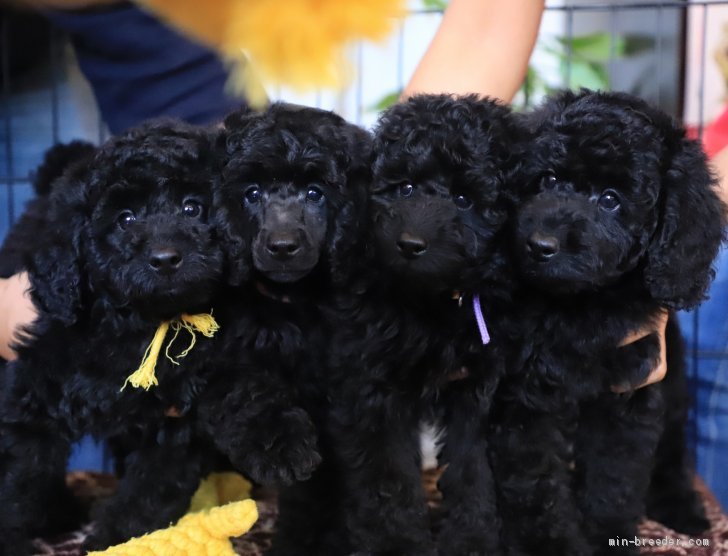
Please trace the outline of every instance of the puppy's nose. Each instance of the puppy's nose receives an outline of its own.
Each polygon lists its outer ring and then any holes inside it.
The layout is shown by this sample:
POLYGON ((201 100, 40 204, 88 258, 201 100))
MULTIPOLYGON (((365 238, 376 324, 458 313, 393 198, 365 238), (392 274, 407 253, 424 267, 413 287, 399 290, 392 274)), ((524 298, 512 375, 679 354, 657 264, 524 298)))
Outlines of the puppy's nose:
POLYGON ((420 237, 404 232, 401 235, 397 242, 398 248, 402 255, 408 258, 414 258, 420 256, 426 252, 428 245, 426 240, 420 237))
POLYGON ((527 241, 527 250, 534 259, 541 261, 547 261, 559 252, 559 242, 556 237, 535 232, 527 241))
POLYGON ((150 254, 149 263, 154 270, 161 272, 171 272, 176 270, 182 265, 182 255, 176 249, 168 247, 153 249, 150 254))
POLYGON ((290 233, 270 234, 266 247, 267 251, 274 257, 280 259, 286 259, 294 256, 300 250, 301 246, 299 241, 295 235, 290 233))

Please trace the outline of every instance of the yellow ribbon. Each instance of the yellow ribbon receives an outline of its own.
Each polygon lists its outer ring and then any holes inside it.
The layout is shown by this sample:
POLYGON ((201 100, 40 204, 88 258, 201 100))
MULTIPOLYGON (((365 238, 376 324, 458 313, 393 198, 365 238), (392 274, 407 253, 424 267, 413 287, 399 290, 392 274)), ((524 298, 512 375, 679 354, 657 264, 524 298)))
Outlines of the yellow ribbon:
POLYGON ((122 392, 129 382, 133 387, 148 389, 159 384, 155 374, 155 370, 161 348, 170 326, 176 332, 167 345, 164 354, 174 365, 180 364, 177 360, 184 357, 192 350, 196 343, 196 332, 200 332, 205 337, 212 337, 219 329, 219 325, 214 318, 211 313, 191 315, 183 314, 177 319, 162 322, 156 331, 152 341, 145 351, 141 364, 126 380, 121 388, 122 392), (191 340, 189 346, 175 357, 170 355, 169 350, 177 338, 179 331, 184 328, 191 334, 191 340))

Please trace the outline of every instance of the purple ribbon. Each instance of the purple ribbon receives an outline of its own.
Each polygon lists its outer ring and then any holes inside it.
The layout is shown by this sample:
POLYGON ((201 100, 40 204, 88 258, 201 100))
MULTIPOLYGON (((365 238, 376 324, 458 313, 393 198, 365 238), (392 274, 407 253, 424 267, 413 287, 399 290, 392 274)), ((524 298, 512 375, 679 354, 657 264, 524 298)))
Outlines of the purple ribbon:
POLYGON ((481 306, 479 294, 475 294, 473 297, 473 310, 481 337, 483 346, 490 342, 490 336, 487 329, 481 306))

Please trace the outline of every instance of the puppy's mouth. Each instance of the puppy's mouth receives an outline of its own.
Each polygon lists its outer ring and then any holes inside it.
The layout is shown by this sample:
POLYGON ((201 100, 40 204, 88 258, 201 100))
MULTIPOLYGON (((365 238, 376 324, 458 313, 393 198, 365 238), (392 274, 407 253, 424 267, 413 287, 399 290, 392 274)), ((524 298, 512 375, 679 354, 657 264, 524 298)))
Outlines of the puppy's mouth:
POLYGON ((207 291, 198 291, 174 292, 174 291, 147 299, 143 306, 143 311, 147 312, 154 313, 163 318, 170 318, 178 315, 182 313, 188 313, 192 314, 209 311, 212 297, 207 291))
POLYGON ((455 289, 467 289, 473 262, 464 252, 463 246, 454 239, 433 239, 421 234, 397 230, 395 233, 377 235, 379 265, 388 273, 392 275, 399 284, 423 293, 438 293, 455 289))
POLYGON ((468 265, 463 265, 460 261, 422 258, 415 260, 410 260, 400 257, 392 260, 382 261, 382 265, 387 268, 388 272, 395 276, 397 281, 408 288, 425 293, 439 293, 456 289, 468 289, 468 284, 471 280, 466 276, 470 274, 468 265))
POLYGON ((571 266, 560 258, 556 260, 544 261, 536 261, 531 258, 527 257, 521 260, 520 268, 523 278, 534 287, 542 291, 559 295, 573 294, 598 289, 599 284, 595 283, 593 274, 586 269, 579 269, 576 261, 570 261, 571 266))
POLYGON ((296 257, 292 257, 285 260, 280 260, 275 258, 264 256, 258 253, 254 253, 253 258, 253 265, 256 271, 270 281, 282 283, 293 283, 302 280, 311 274, 318 265, 319 257, 319 253, 303 253, 296 257))
POLYGON ((303 269, 295 269, 273 270, 269 270, 257 269, 264 277, 271 281, 281 283, 288 284, 297 282, 305 278, 310 275, 314 267, 303 269))
POLYGON ((192 314, 209 311, 216 284, 215 280, 209 279, 192 283, 180 284, 154 287, 154 289, 139 293, 139 295, 130 298, 130 305, 143 314, 162 319, 167 319, 177 316, 182 313, 188 313, 192 314))

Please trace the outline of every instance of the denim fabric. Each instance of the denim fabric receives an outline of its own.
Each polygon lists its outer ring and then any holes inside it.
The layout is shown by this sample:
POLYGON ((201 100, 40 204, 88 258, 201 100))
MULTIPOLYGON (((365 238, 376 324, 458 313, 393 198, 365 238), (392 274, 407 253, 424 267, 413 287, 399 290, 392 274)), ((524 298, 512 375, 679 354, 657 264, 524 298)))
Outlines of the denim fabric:
POLYGON ((679 313, 679 319, 686 342, 688 361, 695 400, 689 431, 694 438, 698 473, 710 487, 724 507, 728 507, 728 421, 728 249, 724 248, 719 255, 716 278, 709 292, 710 298, 702 304, 697 311, 679 313))

